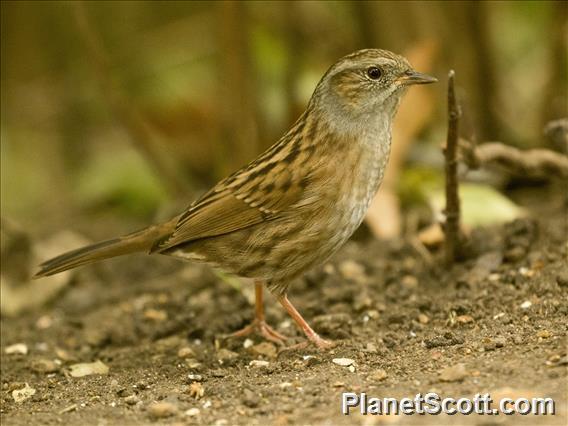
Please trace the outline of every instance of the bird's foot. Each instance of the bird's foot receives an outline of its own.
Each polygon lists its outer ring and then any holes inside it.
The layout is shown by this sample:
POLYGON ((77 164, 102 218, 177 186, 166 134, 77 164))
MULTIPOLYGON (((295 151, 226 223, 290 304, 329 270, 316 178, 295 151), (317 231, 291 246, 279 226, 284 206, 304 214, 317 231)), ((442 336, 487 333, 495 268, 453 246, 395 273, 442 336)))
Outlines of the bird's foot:
POLYGON ((266 321, 255 318, 252 323, 248 325, 242 329, 232 333, 230 335, 226 336, 227 338, 244 337, 248 336, 252 334, 257 334, 261 336, 265 339, 278 345, 284 346, 287 339, 287 337, 279 333, 266 323, 266 321))

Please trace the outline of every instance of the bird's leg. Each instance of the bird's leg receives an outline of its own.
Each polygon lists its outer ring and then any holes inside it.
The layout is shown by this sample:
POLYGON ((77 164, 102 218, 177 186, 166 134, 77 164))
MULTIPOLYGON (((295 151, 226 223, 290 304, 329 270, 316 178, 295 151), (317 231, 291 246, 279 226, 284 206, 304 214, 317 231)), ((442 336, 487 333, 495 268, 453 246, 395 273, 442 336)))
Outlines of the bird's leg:
POLYGON ((288 313, 302 330, 310 342, 311 342, 321 349, 328 349, 334 346, 332 342, 326 340, 320 337, 309 325, 288 299, 286 294, 277 296, 278 300, 288 313))
POLYGON ((231 334, 227 337, 243 337, 254 333, 258 333, 266 339, 282 346, 287 337, 279 333, 267 324, 265 320, 263 296, 264 286, 262 280, 255 280, 255 317, 252 323, 242 329, 231 334))

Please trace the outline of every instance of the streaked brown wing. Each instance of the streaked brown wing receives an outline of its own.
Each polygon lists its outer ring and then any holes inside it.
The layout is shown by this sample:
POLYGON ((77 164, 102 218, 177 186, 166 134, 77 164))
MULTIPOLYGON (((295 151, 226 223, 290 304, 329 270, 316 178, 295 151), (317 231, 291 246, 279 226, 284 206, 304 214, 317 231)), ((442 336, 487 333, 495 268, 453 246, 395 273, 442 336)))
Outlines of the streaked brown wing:
POLYGON ((180 218, 174 231, 169 235, 161 239, 152 250, 162 252, 180 244, 203 238, 218 236, 243 229, 273 218, 300 199, 303 189, 303 179, 299 176, 294 177, 285 163, 276 162, 269 164, 264 163, 250 169, 246 169, 221 182, 193 205, 180 218))

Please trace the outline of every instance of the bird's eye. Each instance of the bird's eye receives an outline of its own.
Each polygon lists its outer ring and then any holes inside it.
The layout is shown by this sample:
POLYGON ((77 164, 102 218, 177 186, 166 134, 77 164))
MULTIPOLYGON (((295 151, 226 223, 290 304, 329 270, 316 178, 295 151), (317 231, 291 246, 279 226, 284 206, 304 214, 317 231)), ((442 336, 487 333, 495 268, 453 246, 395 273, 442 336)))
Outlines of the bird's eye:
POLYGON ((367 76, 373 80, 378 80, 382 75, 382 70, 379 68, 375 66, 372 66, 367 69, 367 76))

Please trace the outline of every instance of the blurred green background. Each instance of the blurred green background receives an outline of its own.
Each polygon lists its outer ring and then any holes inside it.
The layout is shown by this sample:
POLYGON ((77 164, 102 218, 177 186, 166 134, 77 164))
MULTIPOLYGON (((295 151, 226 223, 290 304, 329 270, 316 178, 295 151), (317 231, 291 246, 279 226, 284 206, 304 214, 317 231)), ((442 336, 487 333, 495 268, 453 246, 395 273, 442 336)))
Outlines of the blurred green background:
POLYGON ((132 222, 144 223, 179 210, 215 180, 245 163, 278 139, 301 112, 322 73, 341 56, 359 48, 378 47, 425 58, 433 67, 427 71, 441 78, 428 101, 433 110, 427 122, 413 138, 421 140, 409 152, 417 166, 429 156, 420 154, 427 145, 437 151, 445 136, 445 77, 450 67, 456 70, 459 93, 465 112, 461 134, 479 141, 498 140, 526 148, 543 145, 542 128, 549 120, 566 116, 566 73, 567 2, 524 1, 516 2, 195 2, 48 2, 2 1, 1 8, 1 216, 17 220, 33 233, 46 234, 63 227, 79 228, 88 233, 108 236, 109 232, 96 232, 98 226, 132 229, 132 222))

